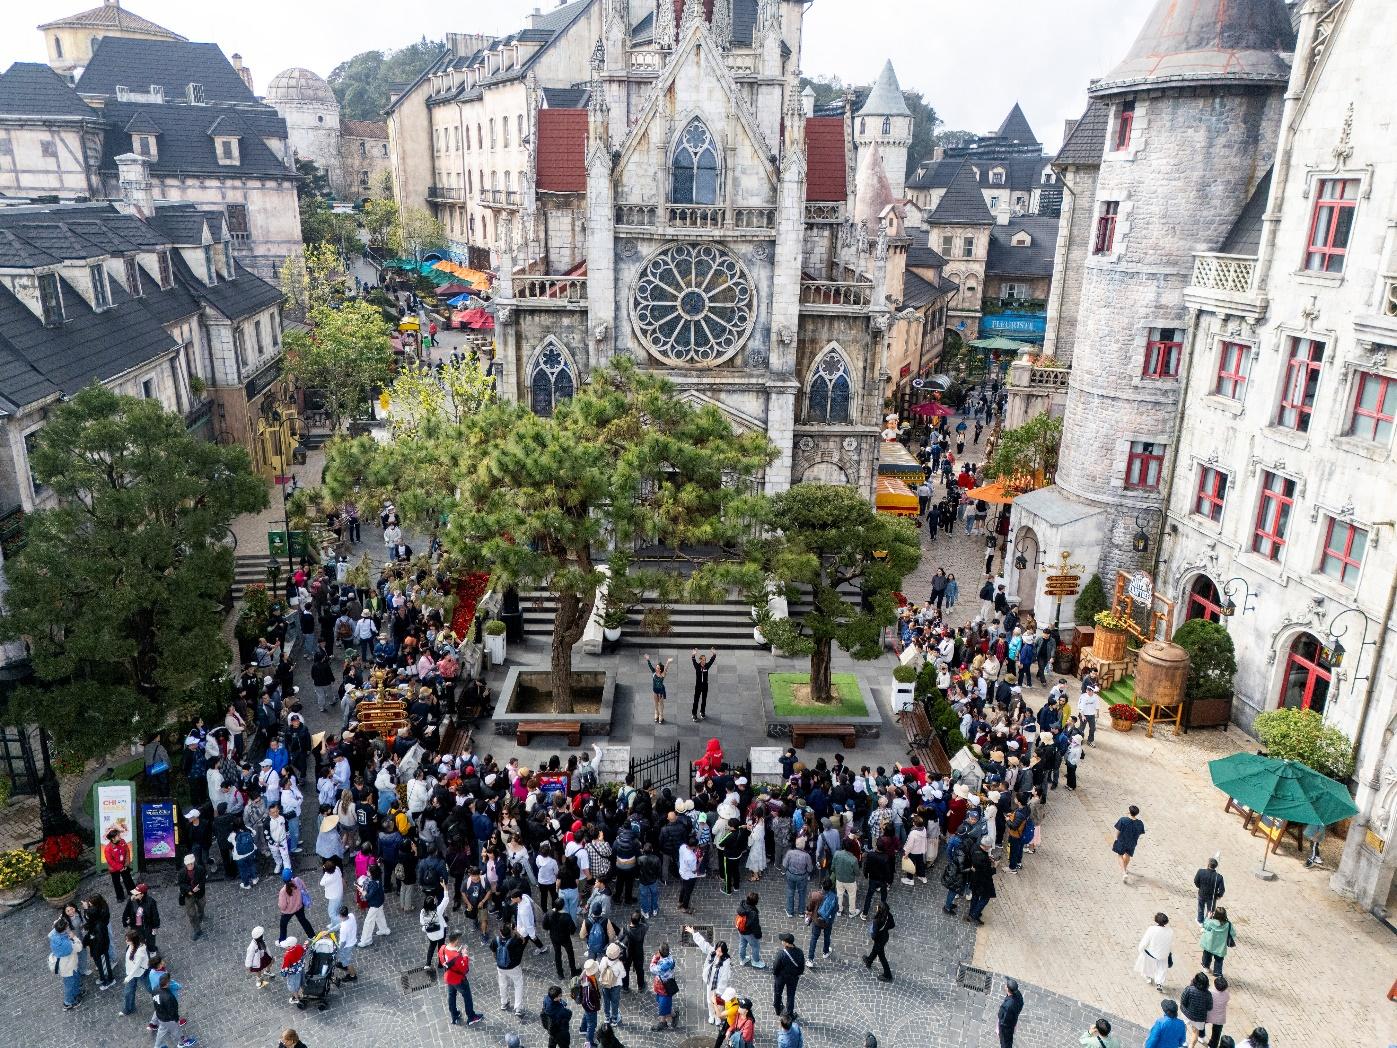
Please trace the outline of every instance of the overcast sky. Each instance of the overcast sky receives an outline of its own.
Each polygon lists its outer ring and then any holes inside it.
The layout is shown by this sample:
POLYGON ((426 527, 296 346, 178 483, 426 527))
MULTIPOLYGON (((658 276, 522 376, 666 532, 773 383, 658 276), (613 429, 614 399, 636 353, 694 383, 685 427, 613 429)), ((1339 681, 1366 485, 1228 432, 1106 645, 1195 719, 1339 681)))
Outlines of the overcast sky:
MULTIPOLYGON (((1086 83, 1122 58, 1154 0, 815 0, 807 7, 803 70, 808 75, 837 75, 849 83, 873 80, 885 59, 892 58, 903 87, 922 91, 948 127, 982 132, 994 129, 1017 99, 1041 140, 1051 148, 1059 144, 1063 119, 1081 114, 1086 83)), ((424 36, 439 41, 447 31, 506 33, 520 27, 534 6, 552 7, 557 0, 469 0, 460 4, 439 0, 258 0, 197 4, 182 0, 122 0, 130 9, 193 40, 217 42, 227 54, 239 51, 251 67, 259 94, 273 75, 289 66, 305 66, 325 76, 339 62, 364 50, 398 47, 424 36)), ((43 61, 46 55, 36 25, 79 11, 98 0, 0 0, 0 69, 17 60, 43 61)))

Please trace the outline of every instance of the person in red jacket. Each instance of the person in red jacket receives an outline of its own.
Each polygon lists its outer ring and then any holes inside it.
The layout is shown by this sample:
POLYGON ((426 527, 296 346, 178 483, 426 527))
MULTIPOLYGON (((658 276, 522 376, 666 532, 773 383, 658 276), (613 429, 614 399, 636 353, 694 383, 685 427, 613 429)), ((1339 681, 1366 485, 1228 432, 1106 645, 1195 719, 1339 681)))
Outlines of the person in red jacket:
POLYGON ((484 1016, 475 1011, 471 989, 468 979, 470 968, 470 960, 461 944, 461 934, 453 931, 437 952, 437 966, 443 970, 448 997, 448 1006, 452 1025, 461 1025, 461 1015, 457 1005, 458 994, 464 998, 467 1025, 474 1025, 484 1020, 484 1016))
POLYGON ((119 827, 113 826, 108 830, 102 850, 102 855, 107 867, 118 903, 124 902, 129 892, 133 890, 135 885, 131 870, 131 853, 130 846, 123 838, 119 827))

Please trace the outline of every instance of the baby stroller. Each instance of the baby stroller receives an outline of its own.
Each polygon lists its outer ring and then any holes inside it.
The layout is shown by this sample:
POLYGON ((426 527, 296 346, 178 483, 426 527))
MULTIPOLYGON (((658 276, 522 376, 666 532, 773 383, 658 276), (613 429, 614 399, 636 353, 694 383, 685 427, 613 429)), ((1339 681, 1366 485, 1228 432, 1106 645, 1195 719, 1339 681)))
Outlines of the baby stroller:
POLYGON ((328 1009, 330 992, 335 983, 334 972, 339 940, 333 932, 327 930, 319 933, 312 939, 308 949, 307 965, 303 983, 301 1008, 308 1001, 315 1001, 319 1011, 328 1009))

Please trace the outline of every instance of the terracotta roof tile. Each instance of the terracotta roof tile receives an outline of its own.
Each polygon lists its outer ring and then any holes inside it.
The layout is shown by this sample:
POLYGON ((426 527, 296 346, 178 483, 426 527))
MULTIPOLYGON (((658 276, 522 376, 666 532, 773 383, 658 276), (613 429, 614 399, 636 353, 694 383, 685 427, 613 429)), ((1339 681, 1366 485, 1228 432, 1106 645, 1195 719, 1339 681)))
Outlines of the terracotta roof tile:
POLYGON ((806 199, 812 201, 845 201, 847 197, 846 145, 843 117, 810 117, 805 120, 805 135, 807 155, 807 176, 806 199))
POLYGON ((588 127, 588 115, 585 110, 567 109, 540 109, 538 113, 537 189, 542 192, 586 192, 586 143, 588 127))

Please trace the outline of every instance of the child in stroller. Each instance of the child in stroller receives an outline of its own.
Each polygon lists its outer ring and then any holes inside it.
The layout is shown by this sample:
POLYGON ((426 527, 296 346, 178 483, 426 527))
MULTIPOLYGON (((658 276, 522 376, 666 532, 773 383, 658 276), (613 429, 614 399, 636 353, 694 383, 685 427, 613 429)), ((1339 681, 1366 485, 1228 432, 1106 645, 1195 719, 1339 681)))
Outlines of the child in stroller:
POLYGON ((319 933, 311 940, 302 990, 302 999, 298 1006, 304 1010, 306 1000, 317 1001, 318 1010, 323 1011, 328 1008, 330 990, 338 982, 334 977, 335 962, 338 950, 338 940, 334 932, 327 930, 319 933))

